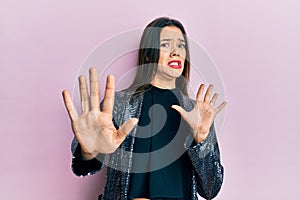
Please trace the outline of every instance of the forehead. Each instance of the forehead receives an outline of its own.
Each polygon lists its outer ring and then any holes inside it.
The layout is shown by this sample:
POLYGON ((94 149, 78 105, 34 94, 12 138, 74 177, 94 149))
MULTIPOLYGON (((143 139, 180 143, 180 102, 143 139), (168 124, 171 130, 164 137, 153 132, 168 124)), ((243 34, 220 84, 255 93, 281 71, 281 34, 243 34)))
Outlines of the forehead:
POLYGON ((184 40, 184 39, 183 35, 181 31, 178 27, 172 26, 167 26, 163 28, 162 29, 160 35, 160 39, 179 39, 184 40))

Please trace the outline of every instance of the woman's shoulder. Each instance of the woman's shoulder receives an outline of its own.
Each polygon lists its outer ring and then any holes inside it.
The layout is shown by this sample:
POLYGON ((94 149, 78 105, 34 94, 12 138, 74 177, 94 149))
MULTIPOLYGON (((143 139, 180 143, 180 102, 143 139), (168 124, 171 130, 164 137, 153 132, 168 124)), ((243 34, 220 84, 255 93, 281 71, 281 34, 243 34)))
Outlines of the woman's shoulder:
POLYGON ((128 88, 126 89, 125 89, 118 91, 115 92, 115 100, 121 102, 119 101, 124 102, 129 102, 131 100, 135 99, 135 98, 140 96, 141 95, 143 94, 137 95, 135 95, 135 91, 129 88, 128 88))
POLYGON ((126 89, 124 89, 119 91, 115 91, 115 96, 121 98, 123 98, 130 97, 134 92, 128 88, 126 89))
POLYGON ((195 100, 187 96, 180 91, 181 97, 182 95, 182 99, 181 103, 183 104, 182 107, 185 108, 186 111, 189 111, 193 109, 195 102, 195 100))
MULTIPOLYGON (((119 101, 127 101, 132 100, 136 98, 138 98, 143 95, 143 92, 139 94, 136 94, 135 91, 129 88, 125 89, 118 91, 115 92, 115 99, 119 101)), ((181 97, 182 101, 182 102, 187 108, 188 109, 189 107, 193 107, 194 103, 195 105, 195 100, 189 97, 184 94, 179 89, 179 93, 181 97)))

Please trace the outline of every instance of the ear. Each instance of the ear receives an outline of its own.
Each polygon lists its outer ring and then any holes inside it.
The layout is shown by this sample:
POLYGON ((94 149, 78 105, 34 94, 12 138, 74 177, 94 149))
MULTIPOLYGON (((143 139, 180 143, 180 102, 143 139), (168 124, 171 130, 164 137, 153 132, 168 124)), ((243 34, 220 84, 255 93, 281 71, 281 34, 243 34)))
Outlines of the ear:
POLYGON ((149 58, 150 57, 146 56, 146 61, 149 62, 149 58))

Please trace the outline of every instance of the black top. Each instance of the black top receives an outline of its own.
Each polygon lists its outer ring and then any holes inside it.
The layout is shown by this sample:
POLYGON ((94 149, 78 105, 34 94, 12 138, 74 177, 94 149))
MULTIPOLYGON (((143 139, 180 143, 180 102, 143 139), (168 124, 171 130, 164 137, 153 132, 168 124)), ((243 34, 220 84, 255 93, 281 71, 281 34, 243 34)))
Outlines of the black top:
MULTIPOLYGON (((170 107, 173 105, 179 105, 179 93, 178 89, 161 89, 154 86, 150 85, 144 93, 144 97, 141 116, 139 120, 137 134, 135 138, 134 148, 133 152, 143 156, 133 155, 133 161, 132 172, 130 177, 129 198, 140 198, 161 199, 166 198, 182 200, 187 199, 191 199, 191 186, 192 168, 187 153, 183 153, 184 143, 185 139, 190 132, 188 126, 177 111, 170 107), (176 134, 179 134, 179 141, 171 151, 166 153, 170 155, 178 154, 174 162, 165 164, 163 157, 153 153, 160 150, 164 151, 164 147, 169 144, 176 142, 174 138, 176 134), (184 131, 178 131, 181 122, 183 125, 184 129, 179 129, 184 131)), ((167 156, 163 152, 162 155, 167 156)))

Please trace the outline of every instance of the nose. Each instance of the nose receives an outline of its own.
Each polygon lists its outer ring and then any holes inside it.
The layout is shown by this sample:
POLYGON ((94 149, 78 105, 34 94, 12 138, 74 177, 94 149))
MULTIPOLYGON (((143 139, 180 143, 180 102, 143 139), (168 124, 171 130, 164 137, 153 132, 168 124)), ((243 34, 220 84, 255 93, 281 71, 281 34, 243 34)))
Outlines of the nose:
POLYGON ((171 50, 170 55, 171 57, 178 56, 179 56, 179 52, 178 47, 177 49, 174 45, 173 48, 171 50))
POLYGON ((179 53, 175 51, 174 51, 171 53, 171 57, 179 56, 179 53))

